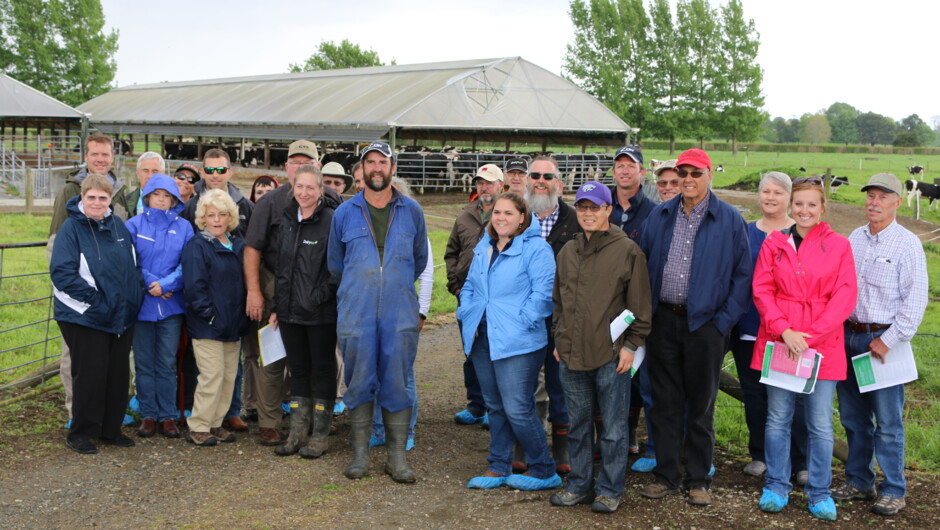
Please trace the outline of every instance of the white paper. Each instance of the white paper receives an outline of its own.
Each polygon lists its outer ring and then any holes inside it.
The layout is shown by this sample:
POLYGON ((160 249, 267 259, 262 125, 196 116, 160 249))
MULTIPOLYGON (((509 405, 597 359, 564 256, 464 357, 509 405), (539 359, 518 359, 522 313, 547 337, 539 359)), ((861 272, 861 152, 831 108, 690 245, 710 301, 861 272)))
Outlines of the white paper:
POLYGON ((634 357, 632 365, 630 371, 631 377, 635 377, 638 370, 642 364, 645 358, 646 350, 645 346, 640 346, 634 353, 634 357))
POLYGON ((625 309, 622 313, 615 318, 610 324, 610 334, 612 343, 616 343, 618 339, 635 319, 633 314, 629 309, 625 309))
POLYGON ((890 349, 886 356, 884 364, 869 352, 852 357, 852 367, 855 371, 860 393, 864 393, 913 381, 917 379, 918 375, 912 349, 910 342, 900 342, 890 349))
POLYGON ((814 391, 818 373, 823 357, 820 353, 816 352, 814 366, 811 377, 805 378, 781 372, 771 369, 773 344, 768 341, 765 345, 765 351, 761 373, 760 383, 798 393, 810 394, 814 391))
POLYGON ((280 328, 274 329, 273 324, 269 324, 258 330, 260 352, 262 367, 283 359, 287 356, 281 337, 280 328))

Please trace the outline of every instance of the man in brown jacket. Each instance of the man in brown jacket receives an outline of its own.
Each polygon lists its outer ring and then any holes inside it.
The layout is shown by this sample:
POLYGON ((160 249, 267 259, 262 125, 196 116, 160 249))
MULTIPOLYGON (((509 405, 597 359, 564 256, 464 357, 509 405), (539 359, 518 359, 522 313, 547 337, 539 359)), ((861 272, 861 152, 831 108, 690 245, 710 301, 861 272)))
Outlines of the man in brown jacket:
MULTIPOLYGON (((457 218, 446 246, 444 257, 446 267, 448 291, 457 297, 466 280, 473 256, 474 249, 479 242, 488 223, 495 200, 503 188, 503 171, 494 164, 487 164, 479 168, 473 182, 476 188, 478 198, 467 206, 457 218)), ((468 403, 465 409, 455 414, 455 423, 466 425, 480 423, 486 424, 487 418, 481 388, 468 355, 463 368, 468 403)))
POLYGON ((578 223, 583 231, 564 246, 558 255, 553 295, 554 315, 555 357, 560 362, 560 377, 570 418, 569 447, 571 468, 564 491, 552 495, 550 502, 558 507, 592 503, 592 511, 606 513, 616 512, 623 493, 628 454, 627 410, 629 406, 631 373, 635 350, 643 345, 651 327, 651 297, 645 254, 618 227, 610 225, 611 191, 599 182, 590 181, 582 185, 577 192, 575 206, 578 223), (593 466, 593 412, 596 406, 604 420, 600 440, 601 467, 595 484, 593 466), (626 310, 633 312, 634 320, 616 340, 611 339, 610 324, 626 310))

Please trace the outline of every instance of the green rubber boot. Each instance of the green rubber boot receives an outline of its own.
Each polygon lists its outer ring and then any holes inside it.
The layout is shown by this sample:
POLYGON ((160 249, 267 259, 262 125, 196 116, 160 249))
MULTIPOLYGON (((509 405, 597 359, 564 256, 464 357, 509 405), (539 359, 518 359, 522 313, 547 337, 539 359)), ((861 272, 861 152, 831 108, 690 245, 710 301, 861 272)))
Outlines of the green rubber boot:
POLYGON ((310 459, 319 457, 326 453, 328 448, 328 438, 330 430, 330 425, 332 417, 332 403, 326 400, 318 399, 313 402, 313 431, 306 446, 298 450, 301 457, 310 459))
POLYGON ((311 398, 297 397, 292 398, 290 405, 291 410, 290 419, 290 431, 286 442, 275 449, 275 453, 280 456, 289 456, 295 454, 306 443, 311 420, 311 408, 312 402, 311 398))
POLYGON ((369 402, 348 411, 348 422, 350 426, 351 435, 350 439, 353 450, 353 460, 344 471, 344 475, 350 479, 359 479, 368 475, 369 457, 369 443, 373 413, 373 402, 369 402))
POLYGON ((389 412, 383 408, 382 412, 386 435, 388 459, 384 471, 391 476, 395 482, 404 483, 415 483, 416 475, 406 462, 406 447, 412 410, 410 406, 396 412, 389 412))

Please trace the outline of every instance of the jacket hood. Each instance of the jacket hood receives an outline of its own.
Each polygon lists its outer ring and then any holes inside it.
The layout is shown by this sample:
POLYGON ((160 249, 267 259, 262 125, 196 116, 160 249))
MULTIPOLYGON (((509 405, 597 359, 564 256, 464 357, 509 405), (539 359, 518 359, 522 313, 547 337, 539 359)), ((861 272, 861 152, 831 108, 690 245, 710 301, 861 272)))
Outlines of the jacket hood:
MULTIPOLYGON (((809 241, 820 240, 822 246, 822 250, 825 251, 825 242, 828 237, 834 233, 827 222, 821 222, 811 230, 804 239, 804 243, 809 241)), ((793 248, 790 242, 791 235, 779 230, 771 233, 766 240, 764 244, 770 244, 776 250, 786 246, 793 248)))
POLYGON ((143 190, 142 197, 145 197, 158 189, 166 191, 176 198, 178 203, 182 202, 181 198, 179 194, 179 189, 173 179, 167 175, 158 173, 152 176, 143 190))
MULTIPOLYGON (((70 218, 80 222, 84 222, 87 220, 93 220, 84 214, 84 207, 81 203, 81 196, 79 195, 71 198, 67 203, 66 208, 70 218)), ((109 207, 108 211, 107 211, 103 220, 107 220, 112 214, 112 209, 109 207)))
MULTIPOLYGON (((89 174, 87 167, 83 167, 67 178, 66 181, 72 181, 76 183, 80 186, 81 184, 89 174)), ((112 170, 109 170, 108 175, 111 179, 115 192, 111 194, 113 197, 117 195, 116 191, 122 189, 125 183, 116 177, 112 170)))

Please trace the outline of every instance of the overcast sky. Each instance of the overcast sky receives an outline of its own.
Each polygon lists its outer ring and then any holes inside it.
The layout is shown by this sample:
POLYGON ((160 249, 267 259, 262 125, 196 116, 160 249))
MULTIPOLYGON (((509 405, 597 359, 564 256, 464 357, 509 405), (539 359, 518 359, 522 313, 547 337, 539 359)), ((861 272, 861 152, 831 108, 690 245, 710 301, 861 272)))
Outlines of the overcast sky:
MULTIPOLYGON (((116 83, 123 85, 287 72, 289 63, 301 62, 313 53, 321 40, 340 41, 344 38, 378 52, 384 62, 395 59, 398 64, 518 56, 559 74, 566 47, 573 35, 566 0, 481 0, 449 2, 359 0, 355 2, 284 0, 165 0, 157 3, 120 0, 102 0, 107 26, 120 30, 116 83)), ((745 16, 754 19, 761 41, 759 61, 764 70, 765 109, 773 116, 793 117, 826 108, 835 101, 847 102, 860 110, 884 114, 898 120, 916 112, 925 122, 940 114, 932 23, 940 19, 940 1, 912 0, 839 2, 830 0, 744 0, 745 16)))

